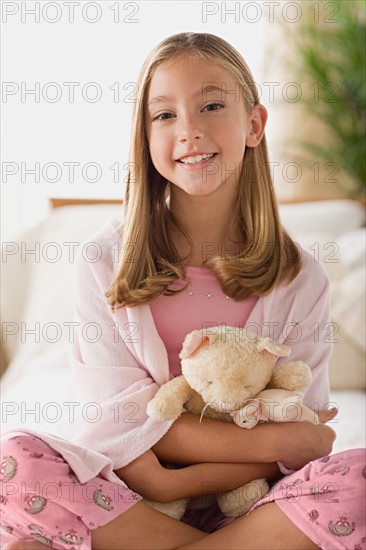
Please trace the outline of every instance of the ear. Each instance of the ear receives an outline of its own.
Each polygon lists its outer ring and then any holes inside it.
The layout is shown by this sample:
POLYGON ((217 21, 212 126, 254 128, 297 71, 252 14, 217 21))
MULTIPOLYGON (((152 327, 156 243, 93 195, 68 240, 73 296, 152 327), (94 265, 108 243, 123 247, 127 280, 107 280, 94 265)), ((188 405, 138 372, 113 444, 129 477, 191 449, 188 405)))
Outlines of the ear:
POLYGON ((246 137, 245 145, 249 147, 256 147, 261 141, 263 137, 266 124, 268 116, 268 112, 264 106, 260 104, 256 104, 253 108, 251 114, 247 116, 249 116, 249 126, 248 131, 246 137))
POLYGON ((187 358, 195 352, 196 352, 201 345, 209 345, 213 343, 216 339, 217 335, 212 334, 208 335, 203 333, 203 330, 197 330, 199 331, 194 331, 186 336, 183 345, 182 349, 179 355, 180 359, 184 359, 187 358))
POLYGON ((289 347, 280 344, 267 337, 268 338, 260 338, 257 347, 257 351, 261 351, 265 350, 274 355, 281 357, 286 357, 290 355, 291 351, 289 347))

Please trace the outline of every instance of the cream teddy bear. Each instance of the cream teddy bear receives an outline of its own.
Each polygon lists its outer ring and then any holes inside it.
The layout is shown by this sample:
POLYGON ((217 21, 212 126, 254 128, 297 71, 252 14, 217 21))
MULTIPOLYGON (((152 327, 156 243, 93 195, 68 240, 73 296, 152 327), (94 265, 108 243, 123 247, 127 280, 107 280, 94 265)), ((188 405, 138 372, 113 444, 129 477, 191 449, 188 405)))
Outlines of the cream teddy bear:
MULTIPOLYGON (((260 421, 267 420, 282 422, 298 420, 318 423, 318 418, 315 413, 303 405, 300 391, 310 384, 311 370, 306 364, 300 361, 287 363, 275 368, 276 358, 290 355, 290 350, 287 346, 281 345, 268 338, 262 338, 244 329, 222 325, 193 331, 186 336, 179 356, 181 360, 182 374, 162 385, 147 406, 147 414, 153 419, 163 421, 177 418, 186 411, 203 416, 234 422, 240 427, 252 428, 260 421)), ((260 479, 228 492, 217 495, 217 502, 222 512, 227 516, 241 516, 258 500, 268 492, 269 488, 265 479, 260 479)), ((152 506, 179 519, 183 515, 188 498, 175 503, 178 511, 173 511, 173 503, 159 505, 149 502, 152 506)))

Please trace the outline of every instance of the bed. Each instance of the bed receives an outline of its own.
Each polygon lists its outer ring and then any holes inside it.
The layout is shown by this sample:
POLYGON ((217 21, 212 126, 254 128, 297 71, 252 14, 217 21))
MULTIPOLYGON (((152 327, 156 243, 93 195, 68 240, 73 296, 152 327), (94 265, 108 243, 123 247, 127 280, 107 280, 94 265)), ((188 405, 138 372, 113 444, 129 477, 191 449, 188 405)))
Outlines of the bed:
MULTIPOLYGON (((2 431, 23 426, 38 430, 57 434, 63 421, 70 419, 70 408, 66 403, 70 383, 68 355, 69 345, 72 338, 72 286, 73 264, 77 247, 111 218, 120 216, 123 204, 117 200, 84 200, 52 199, 48 217, 13 242, 2 243, 2 291, 1 386, 2 431)), ((365 447, 365 224, 365 209, 361 204, 348 200, 330 200, 279 205, 282 221, 298 243, 312 253, 327 271, 331 281, 332 303, 332 321, 336 329, 334 350, 330 365, 331 401, 339 407, 339 416, 331 423, 337 433, 333 453, 348 448, 365 447)))

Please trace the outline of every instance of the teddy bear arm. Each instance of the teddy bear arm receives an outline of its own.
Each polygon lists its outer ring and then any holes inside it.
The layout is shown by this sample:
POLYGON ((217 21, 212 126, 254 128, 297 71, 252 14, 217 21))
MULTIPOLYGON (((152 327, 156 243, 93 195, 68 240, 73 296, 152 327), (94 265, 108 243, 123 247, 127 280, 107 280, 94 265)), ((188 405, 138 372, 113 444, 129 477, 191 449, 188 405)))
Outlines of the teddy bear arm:
POLYGON ((148 403, 147 410, 147 414, 155 420, 169 420, 177 417, 181 414, 184 404, 190 397, 194 390, 189 385, 183 375, 174 378, 161 386, 152 400, 148 403))
POLYGON ((302 403, 301 410, 301 421, 306 421, 315 424, 319 424, 320 422, 319 418, 316 412, 309 408, 303 404, 302 403))
POLYGON ((306 364, 301 361, 296 361, 280 365, 274 369, 272 376, 266 387, 272 389, 278 388, 294 391, 303 389, 309 385, 311 380, 311 370, 306 364))
MULTIPOLYGON (((273 398, 263 398, 261 404, 261 409, 263 413, 270 421, 277 422, 283 422, 306 421, 316 424, 320 422, 316 413, 303 404, 302 394, 299 392, 294 392, 286 391, 288 395, 279 395, 277 399, 274 394, 273 398)), ((273 390, 266 390, 264 393, 267 395, 273 390)), ((279 390, 284 394, 285 390, 279 390)), ((277 390, 272 391, 276 392, 277 390)))

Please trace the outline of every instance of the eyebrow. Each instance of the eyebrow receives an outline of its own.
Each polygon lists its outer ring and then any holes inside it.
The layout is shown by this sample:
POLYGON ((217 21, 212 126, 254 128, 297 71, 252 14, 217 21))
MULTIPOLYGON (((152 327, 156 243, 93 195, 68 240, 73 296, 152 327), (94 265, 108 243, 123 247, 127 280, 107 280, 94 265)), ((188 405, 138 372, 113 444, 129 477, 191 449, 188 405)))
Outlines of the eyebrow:
MULTIPOLYGON (((210 84, 199 90, 192 95, 192 97, 196 97, 203 93, 220 91, 225 93, 226 95, 226 90, 216 85, 210 84)), ((149 106, 154 103, 171 101, 173 97, 167 96, 156 96, 148 103, 148 107, 149 106)))

